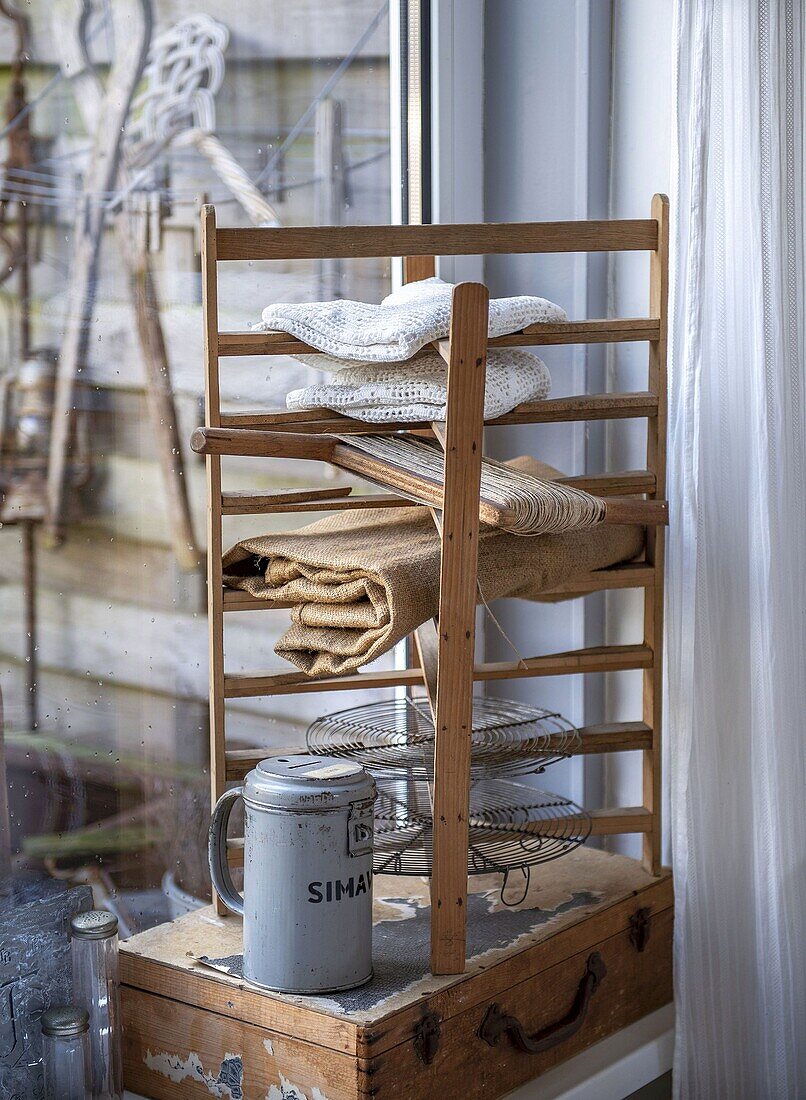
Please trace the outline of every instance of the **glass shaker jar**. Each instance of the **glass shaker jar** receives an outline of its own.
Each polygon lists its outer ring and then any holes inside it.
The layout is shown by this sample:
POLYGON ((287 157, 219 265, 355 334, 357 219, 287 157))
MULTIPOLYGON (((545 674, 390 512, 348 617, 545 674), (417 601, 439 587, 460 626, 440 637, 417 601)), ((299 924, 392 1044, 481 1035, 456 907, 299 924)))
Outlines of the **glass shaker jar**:
POLYGON ((45 1100, 87 1100, 91 1095, 89 1016, 87 1010, 73 1006, 57 1006, 44 1012, 41 1019, 45 1100))
POLYGON ((92 1095, 101 1100, 118 1100, 122 1095, 118 961, 118 920, 113 914, 102 910, 94 910, 75 915, 71 921, 72 946, 73 997, 76 1004, 88 1010, 91 1058, 92 1095))

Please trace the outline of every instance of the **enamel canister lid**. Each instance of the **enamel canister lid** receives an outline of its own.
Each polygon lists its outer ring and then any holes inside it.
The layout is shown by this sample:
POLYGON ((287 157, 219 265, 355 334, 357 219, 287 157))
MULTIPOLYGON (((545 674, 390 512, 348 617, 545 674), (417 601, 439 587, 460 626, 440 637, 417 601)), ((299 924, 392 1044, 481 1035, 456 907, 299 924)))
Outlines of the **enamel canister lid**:
POLYGON ((304 754, 293 754, 269 758, 260 762, 245 778, 243 793, 244 801, 258 809, 271 809, 303 812, 308 811, 320 812, 348 807, 356 802, 375 798, 375 782, 371 775, 358 763, 333 757, 304 754))

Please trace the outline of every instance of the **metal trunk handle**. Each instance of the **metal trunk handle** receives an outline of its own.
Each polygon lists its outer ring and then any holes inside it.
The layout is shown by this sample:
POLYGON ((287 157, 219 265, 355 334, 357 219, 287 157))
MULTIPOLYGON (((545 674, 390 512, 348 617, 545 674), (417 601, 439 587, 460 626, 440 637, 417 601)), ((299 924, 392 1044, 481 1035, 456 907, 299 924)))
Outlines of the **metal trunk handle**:
POLYGON ((515 1047, 526 1053, 533 1054, 542 1053, 566 1041, 579 1031, 585 1021, 590 1001, 608 970, 600 953, 593 952, 588 958, 586 968, 577 990, 571 1009, 563 1018, 529 1036, 517 1018, 504 1013, 499 1004, 494 1003, 489 1006, 478 1032, 479 1036, 491 1046, 496 1046, 503 1034, 507 1034, 515 1047))
POLYGON ((212 883, 220 899, 233 913, 244 916, 244 899, 236 890, 233 882, 227 857, 227 848, 226 835, 230 816, 236 800, 242 795, 243 787, 238 787, 225 792, 217 801, 211 817, 208 836, 208 859, 212 883))

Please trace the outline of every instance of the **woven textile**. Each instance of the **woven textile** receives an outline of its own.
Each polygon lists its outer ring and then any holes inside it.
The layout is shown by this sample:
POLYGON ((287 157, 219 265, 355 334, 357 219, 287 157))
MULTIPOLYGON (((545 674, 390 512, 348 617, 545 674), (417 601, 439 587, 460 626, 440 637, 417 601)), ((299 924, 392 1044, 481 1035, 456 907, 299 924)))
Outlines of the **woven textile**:
MULTIPOLYGON (((338 359, 362 362, 397 362, 409 358, 431 341, 449 335, 452 286, 437 277, 408 284, 386 297, 380 305, 347 300, 313 303, 277 303, 264 309, 261 322, 254 326, 254 331, 281 330, 338 359)), ((489 304, 489 337, 495 337, 518 331, 534 322, 567 322, 567 314, 558 306, 540 297, 521 296, 491 300, 489 304)), ((339 363, 322 362, 323 369, 337 370, 339 363)))
MULTIPOLYGON (((381 655, 439 611, 440 544, 429 512, 425 508, 363 509, 333 515, 296 531, 242 540, 224 556, 224 583, 263 599, 291 602, 291 627, 278 642, 275 652, 311 676, 347 673, 381 655)), ((481 529, 479 545, 479 584, 487 602, 506 595, 536 600, 545 591, 590 570, 606 567, 635 557, 643 548, 644 532, 640 526, 600 526, 587 531, 522 538, 487 527, 481 529)), ((529 458, 512 464, 538 477, 556 477, 558 472, 529 458)))
MULTIPOLYGON (((551 478, 539 478, 521 468, 513 468, 513 464, 482 458, 480 479, 481 520, 510 533, 528 537, 544 534, 588 529, 604 521, 607 505, 602 499, 569 485, 560 484, 551 478)), ((396 477, 378 473, 371 480, 396 490, 408 498, 429 506, 441 506, 444 490, 444 452, 439 444, 411 435, 342 435, 342 441, 385 463, 388 470, 404 477, 403 483, 396 477), (438 493, 436 501, 432 491, 423 490, 414 480, 415 476, 423 479, 431 487, 437 487, 438 493)))
MULTIPOLYGON (((367 422, 385 422, 445 421, 446 417, 447 395, 447 364, 437 352, 428 352, 403 365, 392 365, 365 363, 340 370, 335 379, 293 391, 286 398, 287 408, 297 410, 328 408, 367 422)), ((524 402, 545 399, 550 393, 551 381, 548 369, 540 359, 530 353, 512 348, 488 352, 485 395, 485 419, 499 417, 524 402)), ((306 364, 318 367, 323 356, 294 356, 306 364)))

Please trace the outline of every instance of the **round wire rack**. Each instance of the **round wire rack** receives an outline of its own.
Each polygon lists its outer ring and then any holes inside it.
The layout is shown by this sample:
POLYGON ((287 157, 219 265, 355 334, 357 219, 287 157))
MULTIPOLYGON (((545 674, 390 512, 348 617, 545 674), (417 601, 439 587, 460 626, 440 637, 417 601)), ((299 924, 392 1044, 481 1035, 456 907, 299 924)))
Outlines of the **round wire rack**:
MULTIPOLYGON (((429 705, 425 698, 407 697, 352 708, 321 717, 312 723, 306 734, 309 752, 355 759, 374 773, 409 771, 418 775, 433 775, 435 729, 429 705)), ((471 761, 471 778, 478 779, 497 775, 533 773, 565 758, 578 748, 580 733, 559 713, 515 702, 489 697, 475 697, 473 707, 471 761)))
MULTIPOLYGON (((523 871, 528 889, 528 868, 560 857, 582 844, 591 833, 591 819, 587 813, 570 800, 517 781, 490 778, 473 783, 470 790, 468 874, 500 873, 506 877, 501 893, 506 889, 506 878, 514 871, 523 871)), ((375 809, 374 869, 376 873, 430 876, 432 867, 433 818, 431 786, 427 780, 404 775, 398 778, 386 776, 377 778, 378 792, 375 809)))

